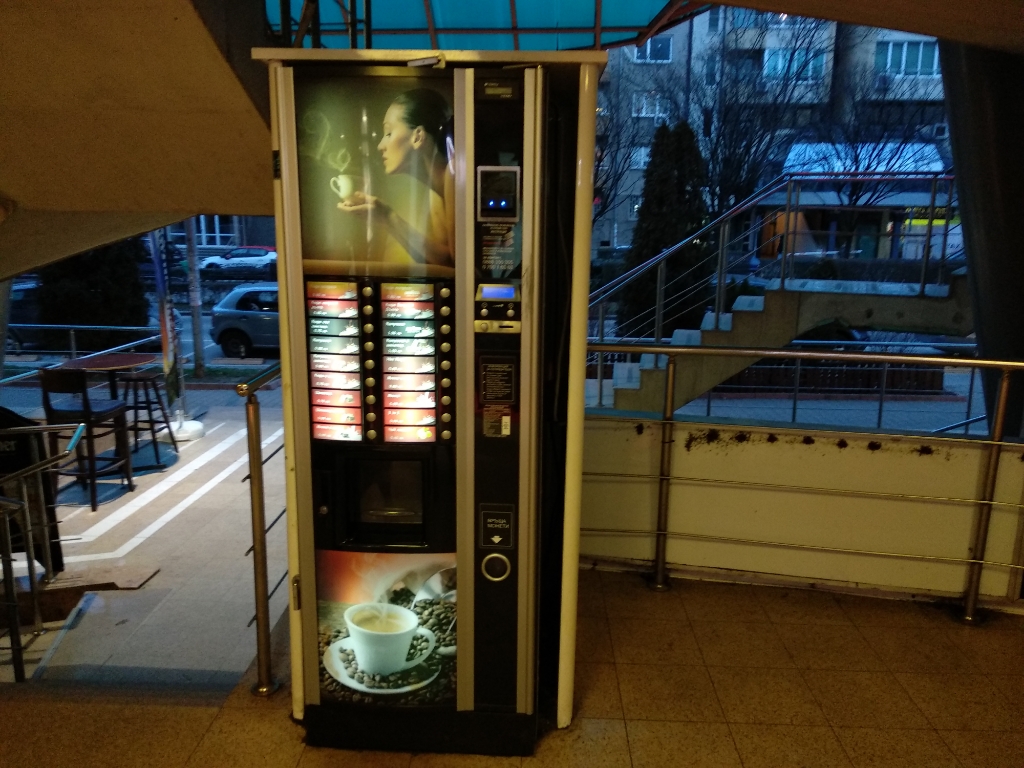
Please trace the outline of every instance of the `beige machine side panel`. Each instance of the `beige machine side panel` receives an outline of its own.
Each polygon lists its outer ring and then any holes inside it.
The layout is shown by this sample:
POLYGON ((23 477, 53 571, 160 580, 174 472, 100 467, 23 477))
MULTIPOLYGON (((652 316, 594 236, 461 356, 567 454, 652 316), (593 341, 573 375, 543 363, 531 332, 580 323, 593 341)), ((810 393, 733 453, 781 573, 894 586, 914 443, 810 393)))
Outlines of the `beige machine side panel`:
MULTIPOLYGON (((474 248, 475 218, 473 109, 474 73, 473 69, 460 69, 455 74, 456 207, 456 317, 460 320, 456 325, 456 397, 464 411, 472 414, 474 398, 474 326, 468 320, 474 316, 474 248)), ((459 573, 457 682, 456 703, 458 710, 472 710, 475 702, 474 607, 475 535, 474 416, 459 418, 456 427, 456 516, 457 568, 459 573)))
POLYGON ((286 480, 289 551, 290 625, 292 656, 293 714, 300 719, 305 704, 319 704, 319 693, 314 556, 308 379, 305 362, 307 358, 295 126, 293 69, 277 66, 272 70, 276 91, 274 124, 277 130, 281 180, 277 183, 277 229, 282 395, 286 448, 286 480))

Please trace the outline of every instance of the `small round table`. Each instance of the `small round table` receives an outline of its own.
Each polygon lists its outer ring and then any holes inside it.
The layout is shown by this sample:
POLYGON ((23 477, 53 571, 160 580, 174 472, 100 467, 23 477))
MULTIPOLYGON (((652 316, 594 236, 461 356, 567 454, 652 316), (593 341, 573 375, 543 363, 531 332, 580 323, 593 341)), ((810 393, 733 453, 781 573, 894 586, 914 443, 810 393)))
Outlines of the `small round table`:
POLYGON ((149 353, 115 352, 70 359, 58 366, 63 369, 80 370, 91 372, 108 372, 111 400, 118 399, 117 372, 130 370, 151 364, 157 360, 157 355, 149 353))

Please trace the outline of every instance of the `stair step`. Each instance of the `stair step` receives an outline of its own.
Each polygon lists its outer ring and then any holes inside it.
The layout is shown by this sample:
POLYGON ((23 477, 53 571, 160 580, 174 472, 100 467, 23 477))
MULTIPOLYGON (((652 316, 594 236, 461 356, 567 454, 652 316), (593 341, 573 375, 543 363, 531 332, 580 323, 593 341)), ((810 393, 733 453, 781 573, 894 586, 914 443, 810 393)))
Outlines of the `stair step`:
MULTIPOLYGON (((715 313, 710 311, 705 314, 701 326, 701 331, 711 331, 716 330, 715 325, 715 313)), ((719 325, 717 330, 724 331, 732 331, 732 313, 722 313, 719 317, 719 325)))
POLYGON ((732 308, 733 312, 741 311, 752 312, 763 312, 765 307, 765 296, 759 296, 745 295, 743 296, 738 296, 735 301, 732 308))

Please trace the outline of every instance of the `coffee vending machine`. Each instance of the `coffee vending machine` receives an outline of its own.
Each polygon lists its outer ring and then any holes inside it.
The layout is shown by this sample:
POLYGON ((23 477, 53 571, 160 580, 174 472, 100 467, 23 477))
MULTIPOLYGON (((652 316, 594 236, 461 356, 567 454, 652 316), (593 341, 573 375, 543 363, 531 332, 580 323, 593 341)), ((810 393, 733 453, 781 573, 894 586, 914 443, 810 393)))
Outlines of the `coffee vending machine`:
POLYGON ((557 53, 259 49, 253 54, 270 65, 287 485, 293 713, 306 727, 308 744, 356 749, 531 754, 539 732, 555 723, 558 704, 571 699, 575 603, 596 87, 606 56, 601 52, 557 53), (572 618, 564 622, 564 590, 571 592, 572 618))

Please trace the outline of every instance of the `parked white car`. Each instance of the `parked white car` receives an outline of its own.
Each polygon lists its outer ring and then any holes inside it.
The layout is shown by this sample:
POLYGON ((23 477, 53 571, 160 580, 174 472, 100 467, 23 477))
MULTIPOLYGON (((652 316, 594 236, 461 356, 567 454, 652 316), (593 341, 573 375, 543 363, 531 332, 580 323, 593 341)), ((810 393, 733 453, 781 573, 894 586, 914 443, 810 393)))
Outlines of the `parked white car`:
POLYGON ((262 277, 276 279, 276 264, 277 254, 274 249, 255 246, 243 246, 219 255, 207 257, 201 260, 199 267, 201 273, 205 278, 262 277))

